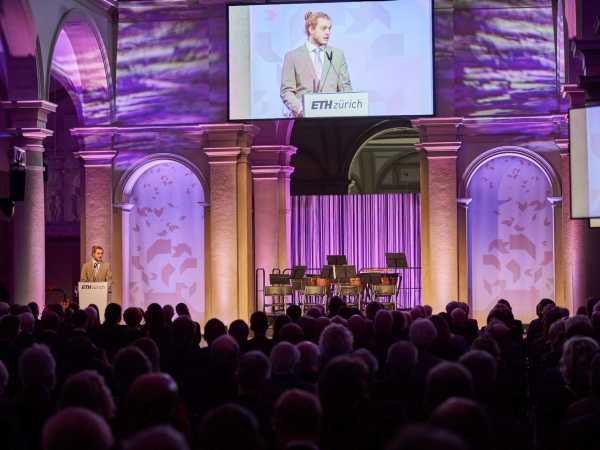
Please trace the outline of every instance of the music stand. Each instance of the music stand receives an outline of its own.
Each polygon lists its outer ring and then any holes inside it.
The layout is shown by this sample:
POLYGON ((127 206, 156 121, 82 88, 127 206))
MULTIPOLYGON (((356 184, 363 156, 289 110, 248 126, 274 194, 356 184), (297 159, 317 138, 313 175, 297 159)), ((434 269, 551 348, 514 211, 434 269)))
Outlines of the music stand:
POLYGON ((305 275, 307 270, 307 266, 293 266, 291 272, 291 278, 294 279, 299 279, 304 278, 305 275))
POLYGON ((327 255, 327 265, 347 265, 347 259, 345 255, 327 255))
POLYGON ((387 268, 407 268, 408 265, 405 253, 385 253, 386 265, 387 268))
POLYGON ((289 285, 290 283, 290 275, 286 274, 269 274, 269 279, 270 285, 289 285))
POLYGON ((320 277, 322 278, 333 279, 333 266, 331 265, 324 265, 321 271, 320 277))
POLYGON ((356 274, 356 269, 354 265, 333 265, 333 278, 337 280, 345 280, 355 276, 356 274))

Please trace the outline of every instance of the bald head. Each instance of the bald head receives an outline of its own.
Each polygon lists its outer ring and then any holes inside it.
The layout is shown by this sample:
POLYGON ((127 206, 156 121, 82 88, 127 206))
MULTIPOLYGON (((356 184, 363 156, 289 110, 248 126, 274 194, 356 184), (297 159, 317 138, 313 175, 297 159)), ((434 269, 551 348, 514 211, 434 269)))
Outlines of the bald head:
POLYGON ((110 428, 104 420, 96 414, 86 409, 80 408, 66 408, 49 419, 43 427, 42 436, 42 446, 44 450, 107 450, 112 447, 114 441, 112 433, 110 428))

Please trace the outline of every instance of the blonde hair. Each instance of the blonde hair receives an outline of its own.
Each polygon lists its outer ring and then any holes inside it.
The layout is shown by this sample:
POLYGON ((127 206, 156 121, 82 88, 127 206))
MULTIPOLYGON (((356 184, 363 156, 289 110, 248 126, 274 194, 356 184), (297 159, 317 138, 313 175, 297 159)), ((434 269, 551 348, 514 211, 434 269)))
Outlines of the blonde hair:
POLYGON ((310 35, 309 28, 312 27, 316 27, 319 17, 331 21, 331 18, 326 13, 321 11, 315 12, 307 11, 304 16, 305 20, 305 31, 308 37, 310 35))

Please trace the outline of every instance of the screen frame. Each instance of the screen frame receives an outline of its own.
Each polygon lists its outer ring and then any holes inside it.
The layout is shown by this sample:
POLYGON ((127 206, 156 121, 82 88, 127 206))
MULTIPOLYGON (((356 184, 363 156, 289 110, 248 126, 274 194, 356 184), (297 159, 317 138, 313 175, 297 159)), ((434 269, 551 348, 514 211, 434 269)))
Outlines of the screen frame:
POLYGON ((432 114, 398 115, 379 115, 357 116, 338 116, 311 118, 299 117, 248 118, 246 119, 232 119, 230 107, 231 103, 230 73, 230 16, 229 12, 231 7, 248 6, 284 5, 319 3, 347 3, 370 2, 398 2, 402 0, 327 0, 318 2, 314 0, 282 1, 267 1, 263 2, 254 1, 244 2, 238 1, 227 4, 226 15, 227 20, 226 27, 227 42, 226 49, 227 95, 227 122, 236 123, 245 123, 280 120, 299 120, 313 122, 328 120, 376 119, 381 120, 405 119, 435 117, 437 116, 436 42, 435 13, 434 4, 435 0, 430 0, 431 12, 431 44, 432 66, 431 86, 432 92, 432 114))
POLYGON ((573 216, 573 185, 574 179, 572 171, 573 171, 573 167, 571 142, 572 128, 571 111, 580 110, 586 110, 592 107, 600 107, 600 106, 596 105, 588 105, 584 106, 581 106, 569 108, 567 115, 568 121, 568 130, 569 152, 569 215, 571 220, 585 220, 589 223, 591 219, 600 219, 600 216, 573 216))

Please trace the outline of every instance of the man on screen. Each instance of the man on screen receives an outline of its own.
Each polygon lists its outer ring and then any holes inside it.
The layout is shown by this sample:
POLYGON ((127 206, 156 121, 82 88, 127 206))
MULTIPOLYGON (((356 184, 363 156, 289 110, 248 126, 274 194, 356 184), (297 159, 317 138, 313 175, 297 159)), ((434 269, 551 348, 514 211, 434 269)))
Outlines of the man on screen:
POLYGON ((100 246, 92 246, 92 259, 89 261, 83 264, 81 272, 80 281, 85 282, 108 282, 110 289, 111 279, 111 274, 110 265, 106 262, 103 261, 104 249, 100 246))
POLYGON ((306 43, 297 48, 286 53, 283 64, 280 95, 283 102, 293 117, 303 117, 302 96, 307 93, 320 92, 328 93, 335 92, 351 92, 352 88, 346 60, 342 50, 329 46, 328 43, 330 38, 332 25, 330 17, 325 12, 306 12, 305 17, 305 29, 308 39, 306 43))

